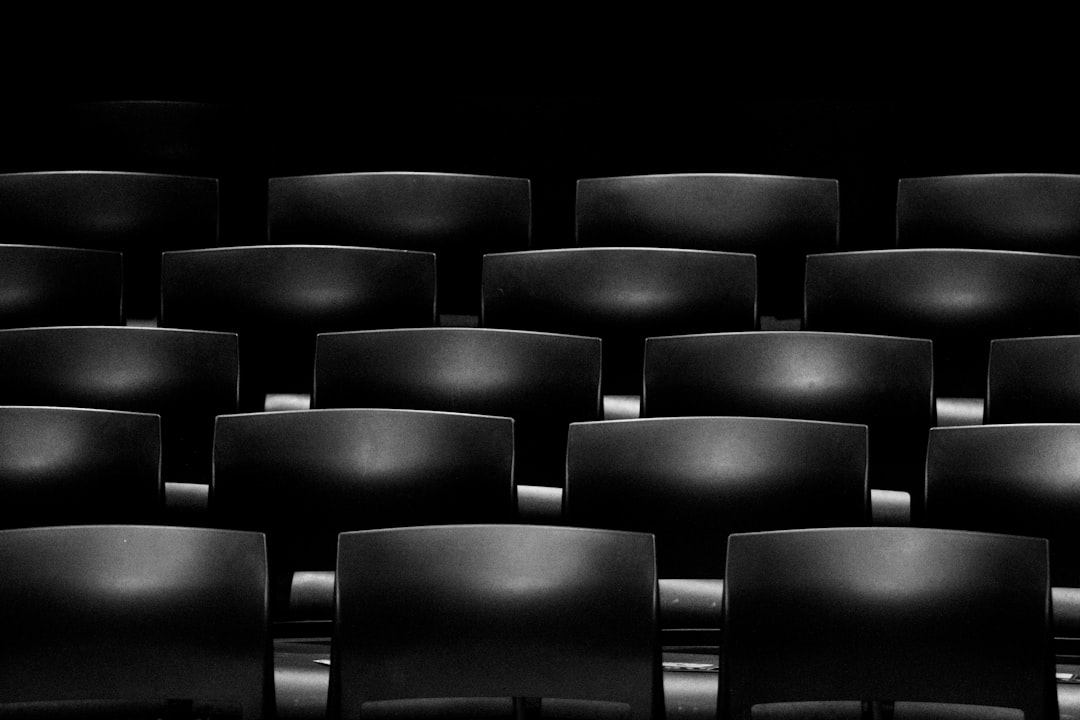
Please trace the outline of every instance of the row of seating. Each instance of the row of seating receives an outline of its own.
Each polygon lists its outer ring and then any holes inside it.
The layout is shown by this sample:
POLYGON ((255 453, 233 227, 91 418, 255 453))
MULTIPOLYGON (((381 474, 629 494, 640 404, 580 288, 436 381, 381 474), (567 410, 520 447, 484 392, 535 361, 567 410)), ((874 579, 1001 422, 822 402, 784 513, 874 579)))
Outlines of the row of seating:
MULTIPOLYGON (((1053 659, 1046 540, 1026 537, 918 528, 843 528, 735 534, 728 541, 721 652, 712 700, 683 713, 676 682, 667 683, 657 639, 657 571, 653 537, 646 533, 500 524, 431 526, 342 533, 336 543, 335 618, 324 706, 312 715, 338 718, 365 715, 520 717, 665 717, 750 717, 753 710, 777 717, 862 717, 864 704, 903 716, 964 718, 974 716, 1044 718, 1060 717, 1053 659)), ((284 694, 272 666, 266 604, 266 544, 262 533, 186 528, 115 525, 0 530, 0 597, 3 601, 0 706, 5 716, 218 717, 260 718, 287 715, 296 699, 284 694)))

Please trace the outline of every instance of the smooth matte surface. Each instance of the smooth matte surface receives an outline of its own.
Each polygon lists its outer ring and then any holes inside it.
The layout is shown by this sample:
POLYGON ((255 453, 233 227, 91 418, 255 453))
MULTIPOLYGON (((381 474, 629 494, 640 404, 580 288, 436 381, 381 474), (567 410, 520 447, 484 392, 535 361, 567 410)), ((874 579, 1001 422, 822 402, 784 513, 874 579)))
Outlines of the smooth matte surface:
POLYGON ((932 356, 931 341, 868 335, 793 331, 785 332, 725 333, 692 336, 651 338, 646 341, 643 417, 719 415, 791 418, 863 424, 869 427, 869 475, 871 488, 910 491, 913 500, 922 495, 926 436, 934 418, 932 356))
POLYGON ((5 703, 116 701, 190 701, 197 708, 218 708, 248 719, 273 716, 273 686, 266 602, 266 557, 264 539, 260 534, 189 528, 116 525, 8 530, 0 532, 0 605, 0 628, 5 650, 0 655, 0 709, 16 711, 5 703))
POLYGON ((985 422, 994 424, 1036 422, 1080 422, 1080 335, 994 340, 990 345, 985 417, 985 422))
POLYGON ((164 515, 164 489, 161 477, 161 436, 160 417, 152 414, 69 408, 0 406, 0 528, 78 524, 137 523, 158 523, 164 515))
POLYGON ((730 537, 727 561, 720 717, 748 718, 755 703, 864 700, 966 704, 1020 709, 1028 720, 1057 718, 1053 662, 1049 639, 1050 605, 1046 541, 1042 539, 920 528, 847 528, 739 534, 730 537))
POLYGON ((697 250, 613 247, 609 248, 579 248, 492 254, 484 257, 482 326, 597 336, 604 341, 604 367, 603 386, 605 394, 640 394, 642 341, 651 336, 755 329, 757 323, 755 258, 748 254, 697 250))
POLYGON ((750 253, 758 257, 759 313, 782 317, 801 317, 803 276, 806 253, 836 251, 839 238, 839 182, 833 179, 753 174, 698 173, 625 176, 579 179, 576 187, 576 241, 579 246, 635 246, 670 247, 750 253))
POLYGON ((162 259, 162 326, 234 332, 238 333, 242 363, 240 381, 244 410, 260 411, 267 392, 311 393, 316 335, 321 332, 435 325, 436 257, 430 253, 369 248, 316 246, 257 246, 165 252, 162 259))
POLYGON ((807 258, 805 330, 868 333, 933 339, 934 343, 935 390, 939 396, 983 397, 985 388, 989 344, 992 339, 1073 333, 1080 331, 1080 257, 986 250, 921 249, 868 251, 812 255, 807 258))
POLYGON ((1027 251, 1060 254, 1080 255, 1080 175, 1041 173, 999 173, 900 178, 897 188, 897 247, 925 247, 976 248, 1027 251))
POLYGON ((479 328, 427 328, 320 334, 317 343, 313 408, 408 408, 507 416, 515 419, 515 477, 518 484, 560 486, 564 483, 566 435, 569 422, 600 419, 601 340, 593 338, 545 333, 479 328))
POLYGON ((529 249, 531 237, 531 192, 530 179, 466 174, 419 172, 365 172, 270 178, 268 200, 269 242, 276 244, 334 244, 421 250, 438 254, 440 312, 477 315, 479 311, 480 262, 484 253, 529 249))
POLYGON ((123 323, 122 296, 123 286, 121 253, 34 245, 0 245, 0 327, 6 328, 57 325, 119 325, 123 323))
POLYGON ((656 631, 656 570, 651 535, 548 526, 490 525, 430 527, 344 533, 339 540, 336 620, 330 683, 330 718, 358 717, 364 702, 415 698, 486 697, 556 698, 626 703, 631 718, 652 718, 662 713, 663 694, 656 631))

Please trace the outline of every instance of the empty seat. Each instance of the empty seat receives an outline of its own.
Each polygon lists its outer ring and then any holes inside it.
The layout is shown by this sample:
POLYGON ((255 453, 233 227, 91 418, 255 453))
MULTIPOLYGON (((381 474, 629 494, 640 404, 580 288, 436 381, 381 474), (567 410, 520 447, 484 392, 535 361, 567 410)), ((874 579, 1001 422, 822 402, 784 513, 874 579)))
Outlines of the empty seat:
POLYGON ((984 250, 924 249, 869 251, 812 255, 807 260, 805 328, 809 330, 854 332, 928 338, 934 341, 934 383, 938 397, 984 398, 989 343, 994 338, 1063 334, 1080 330, 1080 257, 984 250))
POLYGON ((995 173, 901 178, 897 185, 896 228, 897 246, 907 248, 927 247, 996 249, 1080 255, 1080 175, 1036 173, 995 173))
POLYGON ((578 180, 576 200, 576 239, 579 246, 638 246, 671 247, 751 253, 757 257, 759 314, 787 318, 801 318, 803 277, 806 254, 837 251, 839 224, 839 183, 834 179, 751 174, 698 173, 591 178, 578 180))
POLYGON ((534 332, 477 328, 421 328, 320 334, 317 340, 313 408, 406 408, 495 415, 515 418, 515 478, 517 484, 562 487, 565 476, 565 451, 568 426, 571 422, 600 419, 601 340, 595 338, 534 332))
POLYGON ((1050 604, 1047 569, 1047 544, 1045 539, 921 528, 838 528, 735 534, 728 541, 719 716, 736 718, 767 717, 802 703, 835 702, 833 717, 844 707, 868 702, 894 710, 897 717, 1021 717, 1032 720, 1058 717, 1050 639, 1050 604))
POLYGON ((994 424, 1036 422, 1080 422, 1080 336, 1049 336, 1028 338, 1010 338, 994 340, 990 346, 985 417, 985 422, 994 424))
POLYGON ((568 525, 654 533, 656 537, 663 628, 719 628, 724 555, 728 535, 733 532, 803 527, 850 526, 870 523, 867 477, 867 430, 865 425, 752 417, 681 417, 574 423, 569 430, 564 518, 568 525))
POLYGON ((57 325, 118 325, 123 323, 122 296, 122 257, 120 252, 102 251, 32 245, 0 245, 0 328, 57 325))
POLYGON ((429 172, 364 172, 270 178, 268 196, 269 242, 276 244, 323 244, 371 246, 435 252, 438 257, 440 314, 478 315, 481 258, 485 253, 529 249, 531 233, 531 182, 525 178, 429 172))
POLYGON ((62 327, 0 330, 0 405, 48 405, 120 410, 161 415, 163 477, 164 481, 209 484, 214 417, 237 410, 237 343, 236 334, 202 331, 136 327, 62 327))
POLYGON ((311 394, 316 334, 323 332, 431 325, 435 323, 435 257, 432 253, 352 247, 308 246, 258 246, 166 252, 162 261, 162 326, 236 332, 239 339, 241 361, 240 376, 242 410, 262 411, 267 392, 311 394))
POLYGON ((840 333, 794 332, 723 333, 691 336, 650 338, 646 342, 643 414, 648 417, 703 415, 734 415, 804 419, 863 424, 869 427, 869 475, 871 488, 909 492, 914 502, 922 496, 926 438, 934 419, 932 353, 929 340, 840 333))
POLYGON ((110 525, 36 528, 0 531, 0 607, 0 631, 4 638, 4 652, 0 654, 0 712, 7 717, 272 717, 274 704, 266 604, 265 542, 261 534, 193 528, 110 525))
POLYGON ((652 536, 645 534, 545 526, 499 525, 461 525, 364 531, 342 534, 339 541, 336 615, 330 679, 330 718, 356 717, 392 700, 471 698, 538 698, 621 704, 630 718, 663 717, 659 648, 656 641, 656 572, 652 536))
POLYGON ((0 234, 5 242, 118 251, 124 254, 125 311, 129 318, 143 319, 156 318, 159 306, 160 257, 162 250, 216 246, 218 238, 218 182, 214 178, 113 171, 64 171, 0 174, 0 234))
POLYGON ((641 395, 641 359, 644 339, 651 336, 754 329, 757 321, 755 260, 753 255, 711 251, 653 248, 578 248, 493 254, 484 257, 482 324, 488 327, 510 328, 602 337, 604 344, 603 392, 607 395, 641 395))
POLYGON ((278 619, 331 619, 333 580, 338 533, 344 531, 386 527, 456 523, 511 522, 515 516, 513 489, 513 421, 508 418, 428 411, 371 409, 335 409, 224 415, 217 419, 214 450, 214 475, 209 507, 213 524, 267 533, 272 586, 272 610, 278 619), (293 587, 292 613, 286 613, 293 587))

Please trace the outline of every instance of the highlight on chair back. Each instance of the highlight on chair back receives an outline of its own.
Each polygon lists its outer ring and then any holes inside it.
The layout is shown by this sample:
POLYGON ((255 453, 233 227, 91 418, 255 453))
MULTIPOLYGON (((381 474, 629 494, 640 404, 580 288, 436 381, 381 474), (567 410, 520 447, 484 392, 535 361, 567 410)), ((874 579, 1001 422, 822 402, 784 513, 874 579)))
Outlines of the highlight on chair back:
POLYGON ((571 422, 600 419, 601 341, 597 338, 524 331, 477 328, 420 328, 320 334, 317 339, 313 408, 408 408, 514 417, 516 485, 560 487, 564 484, 567 429, 571 422))
POLYGON ((1080 254, 1080 175, 1041 173, 990 173, 900 178, 897 188, 896 223, 897 247, 981 248, 1072 255, 1080 254))
POLYGON ((1080 422, 1080 342, 1080 335, 1022 338, 1005 338, 992 341, 990 346, 985 415, 985 422, 995 424, 1037 422, 1080 422))
POLYGON ((0 299, 0 327, 4 328, 58 325, 121 325, 124 321, 122 302, 123 289, 122 268, 122 255, 118 252, 32 245, 0 245, 0 285, 3 289, 0 299))
POLYGON ((59 407, 0 406, 0 529, 35 526, 124 523, 155 524, 162 521, 164 508, 164 488, 161 477, 161 438, 160 417, 155 414, 59 407))
POLYGON ((214 475, 209 504, 210 517, 215 526, 258 531, 267 533, 271 579, 271 609, 275 620, 331 620, 337 535, 344 531, 400 526, 513 521, 515 514, 513 479, 513 422, 510 418, 429 411, 381 409, 328 409, 227 415, 217 418, 214 449, 214 475))
POLYGON ((4 638, 4 652, 0 654, 0 713, 7 717, 234 717, 255 719, 273 716, 274 697, 266 602, 266 560, 264 539, 260 534, 195 528, 127 525, 99 525, 0 530, 0 607, 0 631, 4 638))
POLYGON ((331 246, 255 246, 168 252, 162 257, 162 326, 238 333, 242 364, 240 375, 242 411, 263 411, 267 393, 311 394, 316 334, 320 333, 377 328, 425 326, 435 325, 435 255, 413 251, 331 246))
POLYGON ((663 718, 663 696, 656 622, 656 569, 652 535, 565 527, 513 525, 453 525, 350 532, 339 536, 335 630, 331 664, 329 718, 359 717, 366 703, 394 704, 413 699, 436 699, 447 707, 481 698, 541 698, 544 705, 573 701, 575 707, 602 712, 594 703, 620 703, 630 719, 663 718))
POLYGON ((708 332, 753 330, 757 324, 755 258, 749 254, 679 249, 610 247, 606 248, 578 248, 492 254, 484 257, 482 325, 490 327, 563 333, 601 337, 604 344, 603 394, 607 395, 641 395, 641 358, 645 337, 708 332))
POLYGON ((268 217, 269 242, 276 244, 319 244, 354 245, 428 251, 438 255, 439 281, 439 313, 478 316, 481 258, 485 253, 528 249, 531 241, 531 186, 528 178, 432 172, 361 172, 269 178, 268 217))
POLYGON ((748 253, 757 257, 759 314, 787 319, 801 319, 803 278, 806 254, 838 251, 839 231, 839 182, 833 179, 755 174, 717 173, 687 173, 586 178, 577 181, 576 206, 576 243, 582 247, 612 246, 667 247, 748 253))
POLYGON ((215 178, 118 171, 52 171, 0 174, 0 235, 10 242, 123 252, 124 300, 127 318, 156 319, 160 303, 160 261, 163 250, 216 246, 218 239, 218 182, 215 178))
POLYGON ((936 529, 871 527, 779 531, 731 535, 727 557, 719 718, 770 716, 794 717, 801 710, 837 716, 848 712, 859 718, 861 704, 893 709, 897 717, 1002 717, 1047 720, 1058 716, 1050 627, 1050 604, 1046 539, 936 529))
POLYGON ((673 417, 571 424, 569 433, 563 519, 567 525, 653 533, 656 537, 662 626, 665 631, 664 645, 717 645, 723 589, 723 565, 728 535, 733 532, 808 527, 869 525, 870 515, 867 475, 867 429, 864 425, 754 417, 673 417))

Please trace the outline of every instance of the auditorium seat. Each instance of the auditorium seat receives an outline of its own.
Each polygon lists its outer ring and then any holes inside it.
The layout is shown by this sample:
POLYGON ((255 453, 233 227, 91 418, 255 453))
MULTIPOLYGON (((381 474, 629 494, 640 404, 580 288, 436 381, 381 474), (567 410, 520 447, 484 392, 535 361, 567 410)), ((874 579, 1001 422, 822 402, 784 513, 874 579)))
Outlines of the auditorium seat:
POLYGON ((925 528, 838 528, 735 534, 729 539, 726 574, 719 718, 863 717, 861 704, 871 705, 870 718, 887 712, 897 718, 1015 718, 1056 720, 1058 712, 1051 646, 1047 546, 1045 539, 925 528))
POLYGON ((570 422, 600 419, 601 342, 598 338, 525 331, 479 328, 420 328, 320 334, 317 338, 313 408, 407 408, 504 416, 515 418, 515 485, 539 486, 557 490, 564 484, 567 433, 570 422))
POLYGON ((571 424, 568 437, 566 489, 564 495, 564 521, 567 525, 653 533, 656 537, 662 624, 665 633, 664 646, 717 644, 723 588, 724 549, 731 532, 809 527, 866 525, 871 521, 867 480, 867 429, 865 425, 753 417, 669 417, 571 424))
POLYGON ((122 304, 122 256, 119 252, 53 247, 37 245, 0 245, 0 327, 5 328, 56 325, 119 325, 124 323, 122 304))
POLYGON ((209 503, 210 519, 214 526, 263 532, 267 534, 271 580, 271 609, 274 620, 328 621, 332 618, 333 584, 337 535, 344 531, 400 526, 457 523, 512 522, 516 516, 513 493, 513 422, 510 418, 427 411, 382 409, 331 409, 225 415, 218 416, 214 441, 214 474, 209 503))
POLYGON ((648 246, 751 253, 757 257, 759 315, 786 320, 801 321, 803 276, 806 254, 838 251, 839 225, 839 183, 835 179, 735 173, 693 173, 586 178, 578 180, 576 199, 576 239, 578 246, 648 246))
POLYGON ((985 422, 996 424, 1036 422, 1080 422, 1080 335, 1021 338, 1007 338, 995 340, 990 344, 985 422))
POLYGON ((901 178, 897 184, 896 229, 897 247, 981 248, 1072 255, 1080 255, 1080 175, 1041 173, 996 173, 901 178))
POLYGON ((335 630, 330 673, 329 718, 384 716, 418 698, 430 701, 421 717, 446 717, 447 711, 471 701, 483 710, 495 700, 514 698, 527 712, 539 698, 544 716, 625 717, 644 720, 663 716, 663 695, 656 625, 656 567, 652 535, 565 527, 518 525, 454 525, 351 532, 339 536, 335 630))
POLYGON ((67 327, 0 330, 0 405, 51 405, 151 413, 161 415, 162 449, 162 473, 169 512, 182 513, 186 523, 190 511, 204 510, 210 480, 214 417, 237 410, 237 337, 232 333, 124 326, 118 327, 67 327))
POLYGON ((644 338, 652 336, 755 329, 757 320, 755 258, 749 254, 679 249, 611 247, 607 248, 579 248, 491 254, 484 257, 482 322, 483 326, 595 336, 603 339, 603 392, 605 396, 640 396, 642 380, 641 360, 644 338))
POLYGON ((352 245, 428 251, 438 255, 439 283, 439 311, 448 323, 474 322, 479 310, 480 259, 485 253, 528 249, 531 241, 531 186, 528 178, 450 173, 418 172, 360 172, 352 173, 274 177, 269 179, 268 200, 269 243, 278 244, 319 244, 352 245))
POLYGON ((6 242, 118 251, 123 253, 125 311, 128 319, 151 320, 158 316, 161 254, 164 250, 215 246, 218 241, 218 182, 214 178, 117 171, 50 171, 0 174, 0 234, 6 242))
POLYGON ((1080 331, 1080 257, 1008 251, 933 249, 866 251, 812 255, 807 260, 805 328, 809 330, 872 333, 933 339, 934 346, 934 384, 939 403, 940 424, 978 424, 982 415, 990 340, 998 338, 1060 334, 1080 331), (944 413, 943 400, 959 410, 944 413))
POLYGON ((157 524, 164 516, 164 493, 160 469, 160 417, 155 414, 59 407, 0 406, 0 529, 55 525, 126 523, 157 524))
POLYGON ((0 713, 7 717, 119 717, 180 718, 231 717, 256 719, 273 717, 273 687, 266 603, 265 541, 259 533, 190 528, 131 525, 84 526, 0 530, 0 607, 0 631, 5 643, 0 659, 0 713))
POLYGON ((932 350, 929 340, 843 333, 788 331, 713 334, 648 338, 645 348, 643 415, 647 417, 718 415, 790 418, 863 424, 869 427, 869 482, 873 492, 873 508, 875 523, 907 523, 908 508, 917 516, 922 490, 927 432, 934 421, 932 350))
POLYGON ((237 332, 241 359, 240 378, 242 411, 272 410, 282 394, 299 395, 300 407, 310 400, 316 335, 321 332, 434 325, 436 321, 435 298, 436 275, 434 254, 400 250, 330 246, 256 246, 165 252, 162 261, 162 308, 160 325, 167 327, 237 332))

